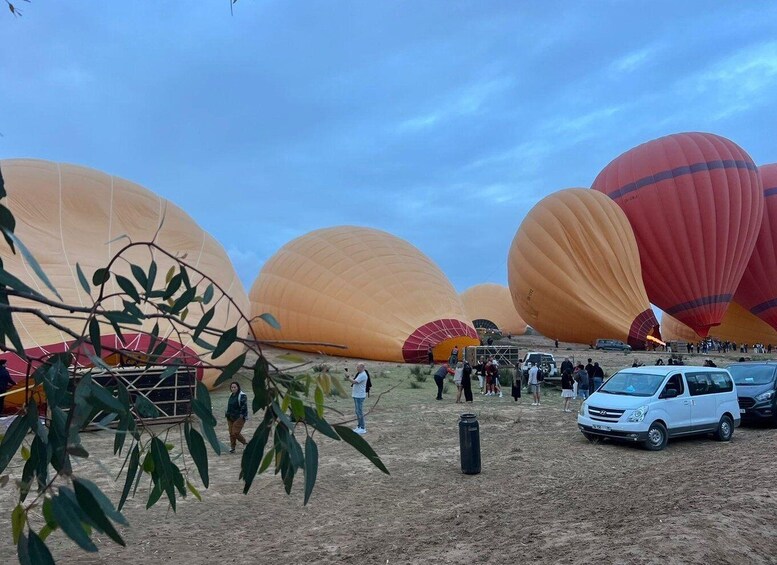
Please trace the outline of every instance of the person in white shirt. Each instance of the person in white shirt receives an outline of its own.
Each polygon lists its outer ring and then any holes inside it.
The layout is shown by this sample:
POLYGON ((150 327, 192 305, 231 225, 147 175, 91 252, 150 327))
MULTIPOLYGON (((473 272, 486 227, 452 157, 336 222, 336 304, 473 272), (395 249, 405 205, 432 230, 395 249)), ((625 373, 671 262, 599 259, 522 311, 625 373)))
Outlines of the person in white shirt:
POLYGON ((539 371, 538 367, 533 363, 532 363, 528 373, 528 382, 529 386, 533 393, 533 397, 534 401, 531 406, 536 406, 540 405, 540 383, 538 379, 538 375, 539 371))
POLYGON ((364 363, 358 363, 356 374, 352 379, 347 374, 345 378, 352 383, 352 395, 354 402, 358 426, 353 430, 360 435, 366 434, 366 426, 363 411, 363 407, 364 401, 367 395, 366 387, 368 376, 366 372, 364 363))

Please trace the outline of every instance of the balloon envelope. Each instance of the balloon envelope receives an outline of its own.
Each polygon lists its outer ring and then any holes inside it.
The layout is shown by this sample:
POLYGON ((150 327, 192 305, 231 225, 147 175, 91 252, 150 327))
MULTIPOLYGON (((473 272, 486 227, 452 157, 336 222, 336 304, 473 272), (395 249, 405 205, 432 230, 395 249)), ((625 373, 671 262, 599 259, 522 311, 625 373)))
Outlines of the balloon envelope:
POLYGON ((565 189, 544 198, 526 216, 515 236, 508 256, 508 279, 513 301, 520 316, 531 326, 547 337, 572 342, 593 344, 598 338, 613 338, 628 342, 635 349, 644 349, 648 334, 659 338, 657 321, 648 301, 641 276, 639 255, 632 230, 623 211, 605 195, 588 189, 565 189))
POLYGON ((249 294, 253 317, 263 313, 271 313, 281 325, 277 331, 258 318, 251 324, 258 339, 282 347, 342 356, 378 360, 415 362, 426 361, 429 346, 433 347, 436 359, 447 359, 453 346, 479 345, 477 333, 468 320, 458 294, 440 269, 427 257, 408 242, 380 230, 350 226, 316 230, 286 244, 264 265, 249 294), (317 342, 308 345, 290 342, 317 342))
POLYGON ((764 212, 756 244, 734 298, 739 304, 777 330, 777 164, 770 164, 759 167, 762 180, 765 205, 764 212))
POLYGON ((739 284, 753 249, 761 222, 764 201, 757 167, 745 151, 730 140, 709 133, 680 133, 660 138, 631 149, 614 160, 598 175, 591 187, 610 196, 625 212, 634 230, 640 254, 645 284, 650 301, 695 330, 701 336, 706 336, 710 327, 719 324, 739 284))
MULTIPOLYGON (((757 343, 777 345, 777 331, 760 319, 735 302, 731 303, 719 326, 711 327, 710 336, 719 340, 732 342, 740 346, 744 344, 752 345, 757 343)), ((696 343, 699 339, 692 329, 665 313, 662 319, 662 330, 665 339, 686 341, 696 343)))
POLYGON ((509 288, 502 285, 490 283, 484 283, 472 287, 460 294, 466 312, 476 327, 491 327, 490 324, 499 329, 505 334, 522 335, 526 332, 527 325, 517 312, 513 303, 509 288))
MULTIPOLYGON (((232 297, 243 312, 248 312, 247 296, 226 253, 220 244, 200 227, 180 208, 137 184, 84 167, 38 160, 15 159, 0 161, 7 197, 4 201, 16 219, 16 234, 36 259, 66 304, 89 306, 93 300, 82 287, 76 270, 80 268, 89 282, 96 269, 106 267, 111 257, 129 242, 151 241, 155 236, 158 244, 172 254, 187 257, 186 261, 208 275, 232 297)), ((30 314, 19 313, 13 317, 25 350, 31 355, 64 351, 73 342, 72 338, 30 314)), ((124 342, 117 336, 110 325, 100 325, 101 345, 118 349, 145 351, 151 339, 142 332, 150 332, 156 319, 147 319, 138 332, 124 331, 124 342)), ((18 249, 14 255, 4 243, 0 253, 5 269, 29 286, 55 301, 60 302, 39 280, 18 249)), ((202 356, 207 360, 206 350, 184 335, 180 342, 174 337, 168 338, 168 349, 163 354, 169 358, 202 356)), ((134 281, 129 262, 148 269, 152 259, 147 249, 138 247, 124 254, 128 261, 116 261, 112 271, 134 281)), ((226 329, 236 324, 239 318, 234 307, 228 307, 226 300, 220 300, 209 326, 226 329)), ((23 380, 27 364, 15 355, 5 353, 13 380, 23 380)), ((165 274, 174 262, 161 254, 154 255, 158 270, 157 287, 163 287, 165 274)), ((210 387, 221 372, 215 369, 203 371, 201 367, 197 375, 210 387)), ((235 344, 217 362, 226 364, 244 350, 244 346, 235 344)), ((60 319, 60 323, 77 332, 83 332, 83 321, 60 319)), ((191 307, 185 322, 196 325, 202 314, 199 308, 191 307)), ((120 298, 112 298, 105 306, 119 311, 123 308, 120 298)), ((108 292, 122 292, 112 276, 107 285, 108 292)), ((166 336, 171 326, 161 320, 159 335, 166 336)), ((39 307, 24 300, 11 299, 16 306, 39 307)), ((249 329, 246 322, 241 329, 243 337, 249 329)), ((213 303, 221 296, 217 290, 213 303)), ((89 363, 83 355, 79 361, 89 363)), ((192 273, 192 284, 198 282, 192 273)))

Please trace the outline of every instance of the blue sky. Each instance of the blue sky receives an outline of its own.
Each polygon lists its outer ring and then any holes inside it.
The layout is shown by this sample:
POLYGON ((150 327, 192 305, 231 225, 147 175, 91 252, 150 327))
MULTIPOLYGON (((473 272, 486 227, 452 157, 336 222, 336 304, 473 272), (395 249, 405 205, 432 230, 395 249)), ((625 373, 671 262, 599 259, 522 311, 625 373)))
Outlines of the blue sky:
POLYGON ((545 195, 565 187, 588 186, 608 161, 641 142, 679 131, 710 131, 730 138, 746 149, 759 165, 777 161, 777 4, 770 2, 650 1, 527 2, 239 0, 231 16, 228 0, 147 2, 34 0, 19 4, 23 18, 0 13, 0 135, 0 158, 29 157, 81 164, 132 180, 177 203, 221 242, 230 255, 248 291, 264 262, 286 242, 313 229, 346 224, 372 226, 405 238, 437 262, 460 292, 479 282, 507 283, 506 258, 511 241, 526 212, 545 195))

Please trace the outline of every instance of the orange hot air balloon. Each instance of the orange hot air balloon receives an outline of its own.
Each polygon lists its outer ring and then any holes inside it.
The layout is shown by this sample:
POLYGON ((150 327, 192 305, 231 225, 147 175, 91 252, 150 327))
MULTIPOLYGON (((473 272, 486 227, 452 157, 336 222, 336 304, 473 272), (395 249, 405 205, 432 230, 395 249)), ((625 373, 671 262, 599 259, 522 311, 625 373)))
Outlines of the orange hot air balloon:
POLYGON ((770 164, 759 167, 762 180, 765 205, 763 217, 755 247, 736 293, 735 300, 746 309, 761 319, 773 328, 777 329, 777 164, 770 164))
MULTIPOLYGON (((735 302, 731 303, 719 326, 711 328, 709 336, 724 341, 728 341, 738 344, 777 344, 777 331, 760 319, 735 302)), ((688 333, 693 331, 687 326, 665 314, 662 320, 662 329, 665 339, 669 335, 674 336, 667 339, 675 339, 692 342, 698 341, 698 337, 689 337, 688 333)))
POLYGON ((650 301, 694 329, 700 336, 706 336, 710 327, 719 324, 739 284, 755 244, 763 213, 764 201, 760 177, 757 168, 747 153, 730 140, 709 133, 681 133, 654 140, 632 149, 612 161, 595 179, 592 188, 608 195, 625 211, 633 228, 639 249, 645 285, 650 301))
POLYGON ((691 343, 696 343, 700 339, 697 333, 689 327, 670 315, 663 312, 661 320, 661 331, 663 339, 667 341, 683 341, 691 343))
POLYGON ((526 322, 545 336, 565 341, 591 344, 598 338, 612 338, 626 341, 635 349, 643 349, 648 335, 659 338, 658 323, 648 301, 641 275, 639 255, 633 233, 625 214, 609 198, 598 192, 586 189, 567 189, 552 194, 541 201, 527 214, 513 240, 508 259, 508 279, 513 301, 519 314, 526 322))
MULTIPOLYGON (((125 235, 135 242, 150 241, 158 230, 156 242, 171 253, 187 257, 187 261, 209 276, 234 299, 243 312, 248 313, 248 298, 228 256, 220 244, 200 227, 180 208, 137 184, 87 168, 39 160, 16 159, 0 161, 7 197, 3 202, 14 215, 16 222, 15 232, 36 259, 66 304, 85 306, 92 302, 81 285, 77 273, 77 264, 89 281, 96 269, 106 267, 110 258, 129 241, 117 237, 125 235)), ((18 313, 13 318, 26 351, 31 356, 65 351, 72 343, 72 338, 30 314, 18 313)), ((149 335, 156 319, 148 319, 137 332, 123 331, 125 341, 120 340, 110 325, 100 325, 102 346, 125 350, 146 351, 150 341, 149 335)), ((38 279, 19 251, 15 254, 3 243, 0 253, 5 269, 29 286, 55 301, 60 302, 38 279)), ((184 335, 181 343, 171 336, 165 354, 169 359, 185 358, 194 362, 194 357, 204 355, 208 352, 184 335)), ((235 325, 239 319, 234 308, 221 300, 209 326, 225 329, 235 325)), ((13 379, 23 383, 27 364, 14 354, 3 354, 13 379)), ((124 256, 131 262, 147 269, 151 262, 148 250, 137 248, 124 256)), ((210 388, 221 371, 199 367, 197 376, 210 388)), ((158 287, 173 261, 157 253, 158 287)), ((128 261, 117 261, 113 267, 115 273, 134 281, 128 261)), ((245 350, 244 346, 236 344, 217 361, 226 363, 245 350)), ((83 322, 59 318, 60 323, 79 333, 83 330, 83 322)), ((190 308, 186 322, 195 326, 202 315, 198 308, 190 308)), ((24 390, 8 398, 7 408, 24 399, 24 390)), ((121 291, 112 276, 106 290, 111 293, 121 291)), ((115 298, 106 307, 122 310, 121 299, 115 298)), ((159 336, 167 335, 169 326, 161 321, 159 336)), ((116 356, 103 349, 109 363, 116 356)), ((12 299, 14 305, 23 306, 27 301, 12 299)), ((90 363, 82 354, 78 363, 90 363)), ((249 326, 245 322, 242 332, 246 336, 249 326)), ((213 305, 221 297, 217 290, 213 305)))
POLYGON ((453 348, 479 344, 477 333, 468 320, 458 294, 440 269, 426 256, 408 242, 380 230, 350 226, 316 230, 284 245, 263 267, 249 294, 253 316, 269 312, 279 321, 279 331, 258 320, 251 325, 259 340, 293 349, 343 356, 386 361, 425 362, 431 346, 436 359, 447 359, 453 348), (316 342, 310 345, 288 342, 316 342))
POLYGON ((527 324, 521 318, 515 309, 509 289, 505 286, 491 283, 484 283, 472 287, 460 294, 466 312, 476 328, 498 329, 505 333, 516 335, 522 335, 526 332, 527 324))

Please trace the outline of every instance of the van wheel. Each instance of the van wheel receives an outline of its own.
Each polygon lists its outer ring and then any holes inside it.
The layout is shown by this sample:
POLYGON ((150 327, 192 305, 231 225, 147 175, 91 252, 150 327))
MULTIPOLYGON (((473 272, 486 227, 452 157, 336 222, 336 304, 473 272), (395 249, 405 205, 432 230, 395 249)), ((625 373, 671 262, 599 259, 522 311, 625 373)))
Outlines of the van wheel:
POLYGON ((658 451, 663 450, 666 446, 668 437, 666 427, 659 422, 654 422, 650 427, 648 431, 648 439, 644 443, 645 448, 652 451, 658 451))
POLYGON ((714 435, 715 439, 719 441, 730 441, 733 434, 733 423, 731 419, 728 415, 722 416, 717 429, 714 435))

